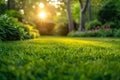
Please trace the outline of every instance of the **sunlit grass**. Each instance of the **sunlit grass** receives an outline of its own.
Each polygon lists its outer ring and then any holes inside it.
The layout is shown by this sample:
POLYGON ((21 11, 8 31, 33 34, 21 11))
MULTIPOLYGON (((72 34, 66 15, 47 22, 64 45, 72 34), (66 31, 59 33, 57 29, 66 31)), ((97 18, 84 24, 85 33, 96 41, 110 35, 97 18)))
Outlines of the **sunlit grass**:
POLYGON ((119 76, 120 72, 120 39, 106 38, 71 38, 51 37, 42 37, 38 39, 37 39, 22 41, 4 42, 0 42, 0 80, 7 80, 5 79, 13 80, 17 80, 15 79, 22 80, 71 80, 119 80, 120 78, 119 76))

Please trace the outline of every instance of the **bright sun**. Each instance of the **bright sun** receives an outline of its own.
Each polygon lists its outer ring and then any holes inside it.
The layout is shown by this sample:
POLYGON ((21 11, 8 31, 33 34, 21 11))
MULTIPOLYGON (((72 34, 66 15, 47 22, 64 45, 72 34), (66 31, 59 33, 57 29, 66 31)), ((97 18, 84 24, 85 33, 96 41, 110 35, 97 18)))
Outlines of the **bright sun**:
POLYGON ((39 17, 42 19, 45 19, 47 17, 46 12, 43 11, 39 13, 39 17))

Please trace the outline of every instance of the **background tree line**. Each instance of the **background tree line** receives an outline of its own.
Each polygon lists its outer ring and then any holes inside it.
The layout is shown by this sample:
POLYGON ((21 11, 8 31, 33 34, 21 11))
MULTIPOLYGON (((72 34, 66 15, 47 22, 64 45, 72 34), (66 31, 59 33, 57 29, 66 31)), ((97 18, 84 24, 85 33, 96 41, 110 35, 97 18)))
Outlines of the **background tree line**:
POLYGON ((32 28, 36 28, 38 29, 40 34, 59 35, 78 36, 90 36, 97 37, 95 36, 102 37, 100 36, 107 37, 120 36, 120 14, 120 9, 119 5, 120 1, 118 0, 113 0, 115 1, 109 0, 68 0, 57 0, 57 2, 56 2, 53 0, 12 0, 0 0, 0 14, 6 14, 10 17, 13 17, 18 19, 18 21, 24 24, 29 24, 35 27, 32 28), (47 14, 47 19, 45 20, 40 19, 38 16, 38 13, 42 10, 39 8, 39 4, 40 2, 44 3, 45 7, 44 11, 45 10, 47 14))

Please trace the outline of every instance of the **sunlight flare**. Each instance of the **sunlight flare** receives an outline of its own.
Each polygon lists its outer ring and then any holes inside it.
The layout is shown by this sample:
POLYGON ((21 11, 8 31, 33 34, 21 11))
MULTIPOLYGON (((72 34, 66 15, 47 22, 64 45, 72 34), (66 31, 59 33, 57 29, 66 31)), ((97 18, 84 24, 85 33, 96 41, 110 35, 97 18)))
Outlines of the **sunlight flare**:
POLYGON ((42 3, 40 3, 39 6, 40 8, 44 8, 44 4, 42 3))
POLYGON ((43 11, 39 13, 39 17, 42 19, 45 19, 47 16, 46 12, 43 11))

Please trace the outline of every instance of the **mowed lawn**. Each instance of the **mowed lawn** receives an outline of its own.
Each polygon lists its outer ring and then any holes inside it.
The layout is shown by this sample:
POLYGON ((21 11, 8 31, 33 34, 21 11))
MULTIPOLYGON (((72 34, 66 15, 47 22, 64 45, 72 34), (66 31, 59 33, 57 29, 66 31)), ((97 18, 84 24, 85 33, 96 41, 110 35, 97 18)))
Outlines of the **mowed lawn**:
POLYGON ((28 40, 22 41, 18 41, 0 42, 0 80, 120 80, 120 39, 108 38, 74 38, 54 37, 41 37, 38 39, 28 40))

